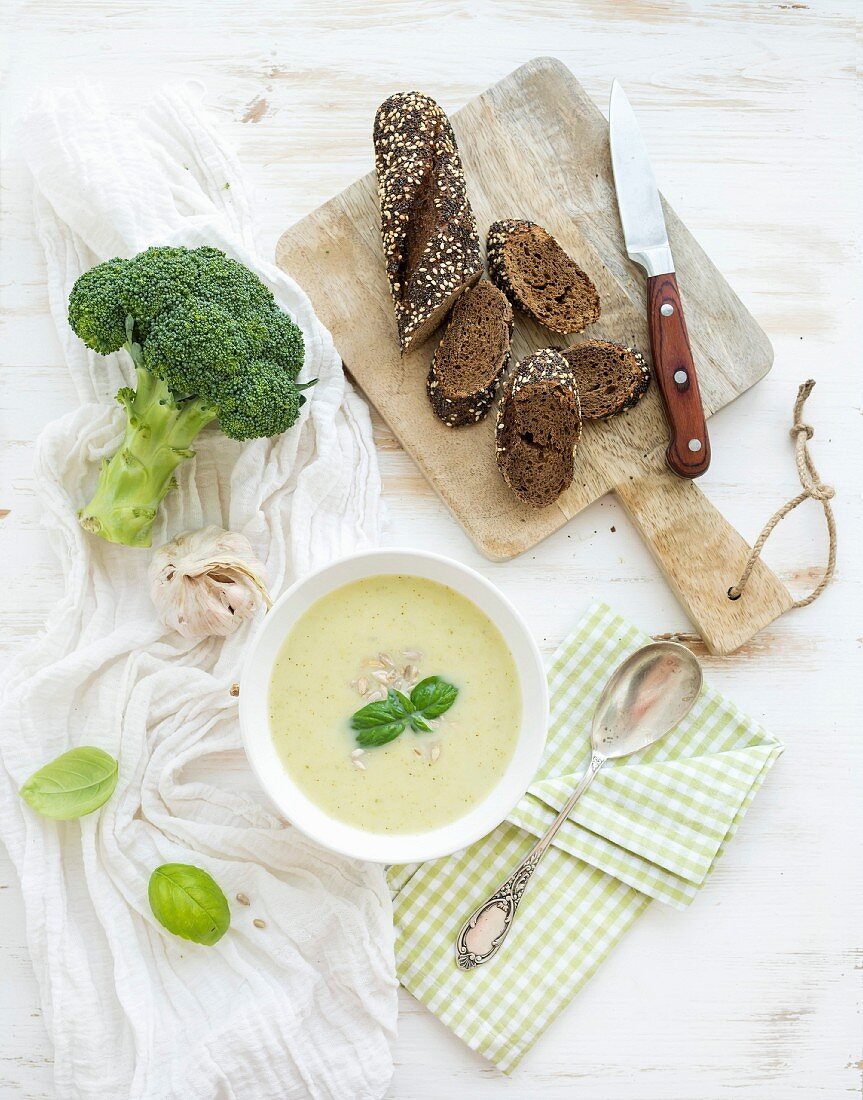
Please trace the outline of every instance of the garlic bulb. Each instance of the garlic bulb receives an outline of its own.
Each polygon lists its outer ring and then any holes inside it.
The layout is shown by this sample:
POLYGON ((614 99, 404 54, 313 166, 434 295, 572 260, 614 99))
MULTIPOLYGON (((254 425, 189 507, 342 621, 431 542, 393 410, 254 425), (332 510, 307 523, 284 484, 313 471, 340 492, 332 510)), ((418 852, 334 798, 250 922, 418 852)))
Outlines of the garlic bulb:
POLYGON ((272 605, 262 577, 263 565, 256 559, 249 541, 242 535, 212 525, 201 530, 182 533, 155 552, 149 570, 151 595, 161 622, 188 638, 200 639, 211 635, 226 636, 234 632, 241 623, 253 615, 263 601, 268 608, 272 605))

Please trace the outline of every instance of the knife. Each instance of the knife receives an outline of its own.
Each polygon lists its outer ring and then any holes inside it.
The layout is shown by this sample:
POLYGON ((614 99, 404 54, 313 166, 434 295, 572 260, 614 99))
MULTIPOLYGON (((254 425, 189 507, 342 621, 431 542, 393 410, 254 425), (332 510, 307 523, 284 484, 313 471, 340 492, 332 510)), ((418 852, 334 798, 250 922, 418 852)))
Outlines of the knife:
POLYGON ((647 317, 654 371, 660 391, 670 435, 666 461, 671 470, 682 477, 691 479, 703 475, 710 464, 710 446, 699 388, 680 297, 660 197, 642 134, 630 103, 620 83, 615 79, 612 84, 609 112, 609 134, 614 181, 627 253, 647 274, 647 317))

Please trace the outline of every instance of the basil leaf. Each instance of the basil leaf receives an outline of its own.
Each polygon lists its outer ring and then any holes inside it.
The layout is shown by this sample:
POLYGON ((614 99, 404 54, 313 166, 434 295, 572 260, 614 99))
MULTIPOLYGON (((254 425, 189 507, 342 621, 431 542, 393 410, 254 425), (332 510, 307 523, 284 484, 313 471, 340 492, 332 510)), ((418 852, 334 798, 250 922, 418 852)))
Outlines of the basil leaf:
POLYGON ((382 746, 396 739, 405 730, 405 719, 398 720, 363 730, 357 734, 356 741, 362 747, 366 748, 382 746))
POLYGON ((155 869, 151 875, 148 888, 148 899, 154 916, 168 931, 184 939, 204 945, 214 945, 230 927, 230 912, 226 897, 214 879, 203 869, 187 864, 165 864, 155 869))
POLYGON ((354 713, 350 720, 351 729, 357 733, 357 743, 364 748, 381 746, 390 742, 399 736, 409 723, 414 732, 431 732, 430 720, 437 717, 450 708, 458 695, 458 688, 433 675, 415 686, 409 697, 397 689, 389 688, 386 700, 369 704, 354 713))
POLYGON ((380 725, 403 720, 404 714, 399 706, 394 707, 389 698, 387 700, 368 704, 353 714, 350 720, 350 727, 356 731, 373 729, 380 725))
POLYGON ((421 712, 424 719, 434 719, 446 712, 454 703, 458 694, 458 688, 437 676, 433 676, 420 681, 413 689, 411 693, 411 700, 416 710, 421 712))
POLYGON ((34 811, 44 816, 58 820, 72 820, 86 815, 98 809, 110 798, 116 787, 118 776, 118 761, 98 747, 82 746, 64 753, 32 774, 20 788, 20 795, 34 811))
POLYGON ((398 707, 403 715, 410 715, 415 709, 414 704, 408 696, 394 688, 390 688, 388 692, 388 701, 394 709, 398 707))
POLYGON ((408 697, 395 689, 389 688, 387 700, 369 704, 355 713, 350 720, 351 728, 358 733, 357 742, 361 747, 375 747, 389 743, 404 731, 407 718, 414 710, 413 704, 408 697))

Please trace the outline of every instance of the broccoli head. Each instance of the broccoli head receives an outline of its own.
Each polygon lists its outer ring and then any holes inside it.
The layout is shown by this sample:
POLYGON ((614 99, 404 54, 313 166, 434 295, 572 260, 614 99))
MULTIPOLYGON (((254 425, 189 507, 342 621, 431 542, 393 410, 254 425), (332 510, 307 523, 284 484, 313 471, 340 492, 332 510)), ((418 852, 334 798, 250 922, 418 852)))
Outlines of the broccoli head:
POLYGON ((71 327, 87 346, 104 355, 125 348, 136 366, 136 389, 125 388, 116 396, 128 413, 125 437, 118 452, 103 467, 93 501, 78 514, 83 527, 108 540, 135 546, 150 546, 153 522, 160 502, 175 484, 174 469, 193 453, 191 443, 205 424, 218 418, 222 431, 237 441, 280 434, 295 423, 304 400, 297 378, 303 364, 304 345, 301 330, 277 305, 272 293, 252 271, 215 248, 153 247, 130 259, 114 258, 83 273, 71 290, 68 315, 71 327))

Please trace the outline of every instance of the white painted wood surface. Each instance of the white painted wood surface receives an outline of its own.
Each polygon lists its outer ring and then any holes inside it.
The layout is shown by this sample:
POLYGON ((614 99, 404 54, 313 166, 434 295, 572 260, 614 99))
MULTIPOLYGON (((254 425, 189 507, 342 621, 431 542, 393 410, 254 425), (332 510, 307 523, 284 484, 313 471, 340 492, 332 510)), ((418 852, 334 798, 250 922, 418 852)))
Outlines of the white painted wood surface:
MULTIPOLYGON (((426 0, 182 1, 150 6, 134 0, 7 0, 3 7, 7 112, 44 81, 102 81, 112 97, 133 107, 164 81, 196 77, 259 193, 260 246, 269 255, 281 230, 371 167, 370 123, 376 105, 396 88, 421 87, 452 109, 532 55, 552 53, 567 63, 603 108, 612 76, 621 77, 640 113, 663 191, 773 339, 777 365, 765 381, 710 421, 715 459, 702 487, 742 533, 753 539, 766 516, 797 489, 788 426, 796 384, 811 375, 819 382, 809 406, 817 464, 839 491, 840 562, 836 583, 816 606, 781 619, 735 657, 707 659, 708 675, 788 745, 707 889, 686 914, 653 906, 509 1080, 468 1050, 404 994, 392 1100, 498 1097, 603 1100, 774 1100, 859 1096, 863 1069, 860 1010, 863 969, 863 829, 861 707, 861 493, 859 321, 859 123, 854 102, 856 0, 690 2, 679 0, 426 0)), ((0 510, 0 558, 4 573, 0 650, 7 654, 36 633, 62 588, 57 566, 41 526, 31 475, 34 440, 43 424, 64 412, 72 395, 47 312, 40 249, 34 238, 26 181, 7 125, 2 180, 2 390, 0 394, 0 510)), ((483 561, 381 423, 377 426, 394 542, 432 547, 474 565, 510 593, 549 653, 589 599, 600 595, 652 633, 688 629, 682 613, 618 505, 601 500, 537 549, 507 565, 483 561)), ((0 856, 0 1098, 52 1097, 51 1054, 27 952, 17 883, 9 861, 0 856)), ((767 560, 792 588, 807 589, 824 554, 821 513, 809 505, 768 544, 767 560)))

